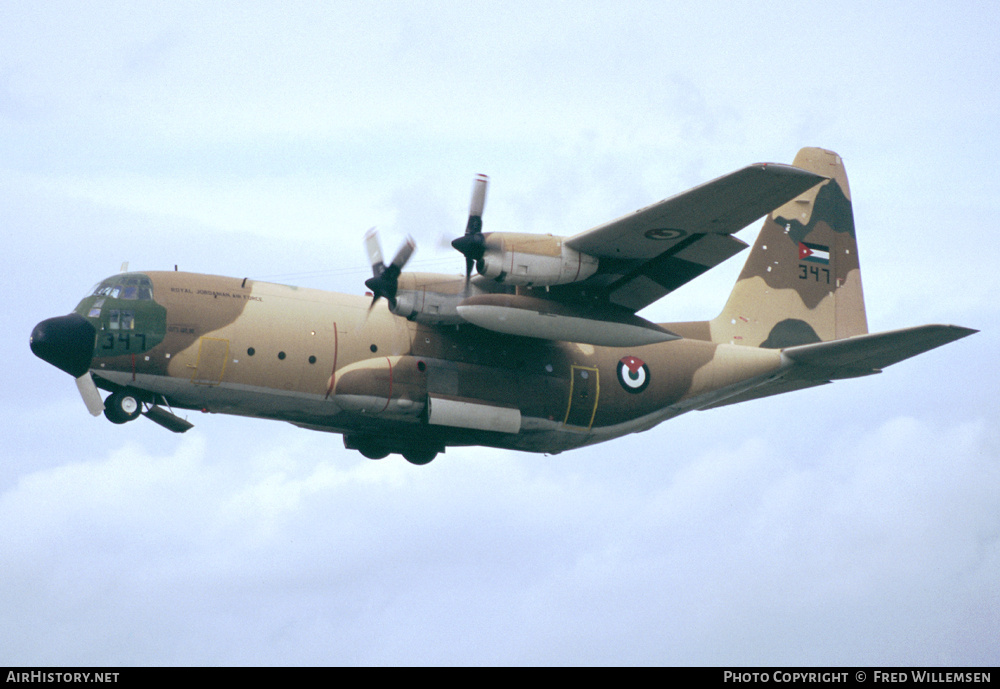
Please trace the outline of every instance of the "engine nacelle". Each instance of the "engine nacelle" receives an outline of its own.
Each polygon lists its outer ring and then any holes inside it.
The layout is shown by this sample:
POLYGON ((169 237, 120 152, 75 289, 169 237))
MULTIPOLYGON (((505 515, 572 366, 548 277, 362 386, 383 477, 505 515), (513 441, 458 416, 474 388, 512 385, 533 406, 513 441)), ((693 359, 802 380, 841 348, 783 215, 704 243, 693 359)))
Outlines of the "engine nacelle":
POLYGON ((476 265, 480 274, 501 283, 519 286, 546 286, 572 283, 586 279, 598 270, 598 258, 578 252, 564 245, 564 237, 519 233, 489 233, 484 235, 485 247, 483 259, 476 265))
POLYGON ((457 276, 428 273, 402 273, 399 278, 399 288, 396 298, 396 305, 389 308, 394 314, 415 322, 438 325, 448 325, 464 323, 464 319, 458 315, 456 308, 468 296, 481 294, 482 290, 473 284, 466 290, 465 279, 457 276))
POLYGON ((461 294, 445 294, 423 290, 401 290, 397 296, 397 303, 395 307, 391 307, 390 311, 394 314, 416 322, 437 325, 446 325, 463 323, 465 319, 458 315, 457 307, 465 297, 461 294))

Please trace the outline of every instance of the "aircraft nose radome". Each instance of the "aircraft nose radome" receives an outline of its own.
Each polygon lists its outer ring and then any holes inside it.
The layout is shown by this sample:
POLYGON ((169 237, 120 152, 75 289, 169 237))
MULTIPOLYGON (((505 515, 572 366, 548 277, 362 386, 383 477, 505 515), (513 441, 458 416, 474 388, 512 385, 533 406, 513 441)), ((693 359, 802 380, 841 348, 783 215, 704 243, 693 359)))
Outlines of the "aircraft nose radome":
POLYGON ((80 377, 88 371, 92 359, 96 335, 96 330, 88 321, 78 314, 73 313, 68 315, 47 319, 37 324, 31 334, 30 345, 32 352, 38 357, 75 377, 80 377))

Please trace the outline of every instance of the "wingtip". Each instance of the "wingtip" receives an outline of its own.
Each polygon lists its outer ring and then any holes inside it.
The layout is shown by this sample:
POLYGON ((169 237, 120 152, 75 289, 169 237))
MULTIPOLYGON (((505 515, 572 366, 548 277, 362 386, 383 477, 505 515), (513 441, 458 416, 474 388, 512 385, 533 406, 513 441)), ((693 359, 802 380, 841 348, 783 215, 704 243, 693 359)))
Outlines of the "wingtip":
POLYGON ((955 333, 955 339, 959 339, 980 332, 980 330, 962 326, 950 325, 946 325, 944 326, 955 333))
POLYGON ((815 179, 817 183, 830 177, 792 165, 783 163, 765 162, 760 163, 756 163, 752 166, 770 174, 788 177, 810 178, 815 179))
POLYGON ((922 327, 929 329, 934 329, 951 331, 959 337, 963 337, 980 332, 980 330, 951 324, 941 323, 934 323, 922 327))

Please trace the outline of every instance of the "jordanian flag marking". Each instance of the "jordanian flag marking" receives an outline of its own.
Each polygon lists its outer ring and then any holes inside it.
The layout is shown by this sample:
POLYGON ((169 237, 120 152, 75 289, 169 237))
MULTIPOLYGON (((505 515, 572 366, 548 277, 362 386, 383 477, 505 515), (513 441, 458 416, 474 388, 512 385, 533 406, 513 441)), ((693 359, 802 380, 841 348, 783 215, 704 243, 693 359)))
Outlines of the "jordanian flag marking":
POLYGON ((798 244, 799 252, 799 260, 802 261, 824 264, 829 264, 830 259, 829 246, 801 242, 798 244))

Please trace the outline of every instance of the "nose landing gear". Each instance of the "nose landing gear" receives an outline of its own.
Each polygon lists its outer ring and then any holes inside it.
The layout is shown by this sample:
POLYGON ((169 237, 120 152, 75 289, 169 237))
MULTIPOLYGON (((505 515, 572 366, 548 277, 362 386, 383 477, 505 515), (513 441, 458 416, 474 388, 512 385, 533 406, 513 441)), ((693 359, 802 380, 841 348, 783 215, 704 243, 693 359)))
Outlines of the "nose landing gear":
POLYGON ((105 407, 104 414, 109 421, 116 424, 123 424, 138 418, 142 411, 142 403, 136 396, 125 392, 115 392, 108 396, 104 403, 105 407))

